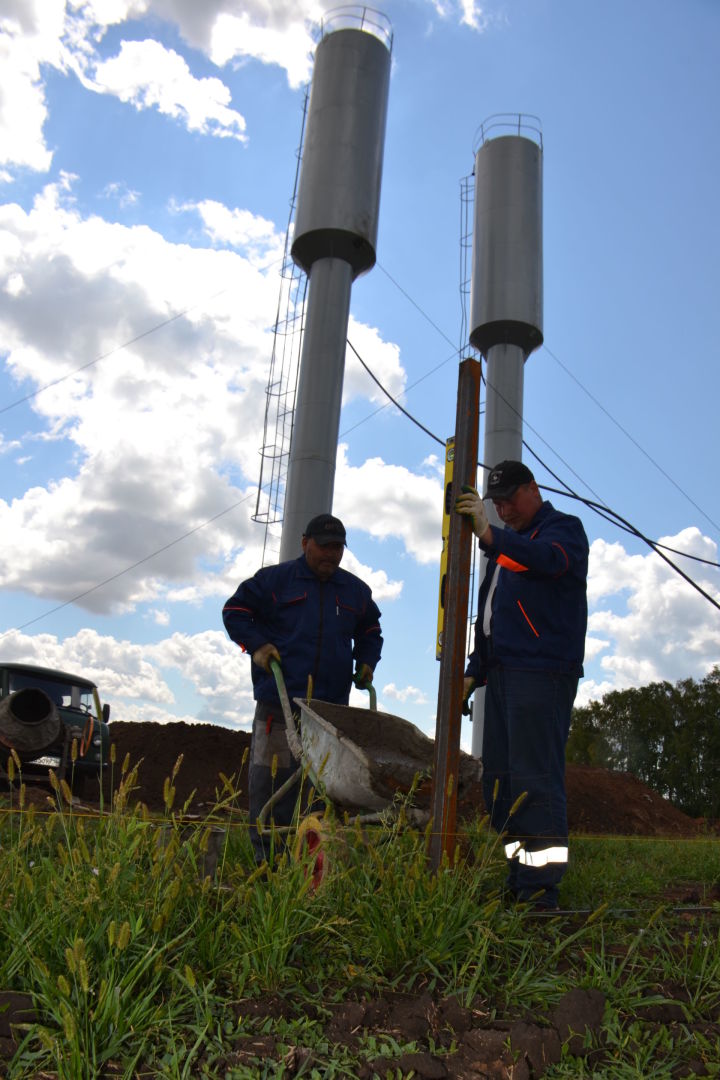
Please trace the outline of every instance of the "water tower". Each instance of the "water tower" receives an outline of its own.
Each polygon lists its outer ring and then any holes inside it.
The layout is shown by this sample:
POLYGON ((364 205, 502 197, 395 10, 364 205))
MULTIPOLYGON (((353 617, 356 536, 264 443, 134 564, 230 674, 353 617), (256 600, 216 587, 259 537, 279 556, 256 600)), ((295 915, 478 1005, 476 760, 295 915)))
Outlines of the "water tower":
POLYGON ((343 7, 326 14, 316 52, 303 149, 291 258, 310 276, 286 487, 280 561, 296 557, 301 552, 301 537, 309 518, 332 509, 335 468, 352 282, 375 264, 383 155, 391 61, 392 31, 385 16, 367 7, 343 7))
MULTIPOLYGON (((536 116, 502 114, 488 118, 481 126, 475 148, 475 183, 470 325, 470 342, 485 358, 486 398, 483 461, 490 468, 503 459, 522 460, 524 364, 531 352, 543 343, 542 164, 543 153, 540 123, 536 116)), ((472 753, 481 755, 484 691, 475 692, 472 753)), ((492 527, 503 528, 492 506, 486 505, 492 527)), ((485 556, 480 560, 480 574, 485 574, 485 556)))

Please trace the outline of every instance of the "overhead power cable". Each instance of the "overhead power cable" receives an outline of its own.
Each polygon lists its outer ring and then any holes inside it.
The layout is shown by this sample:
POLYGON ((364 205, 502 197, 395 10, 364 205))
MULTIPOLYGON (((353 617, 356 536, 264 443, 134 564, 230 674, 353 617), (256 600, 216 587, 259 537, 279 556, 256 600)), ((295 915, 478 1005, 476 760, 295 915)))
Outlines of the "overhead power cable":
POLYGON ((254 497, 255 491, 251 493, 166 544, 86 590, 59 604, 15 628, 17 630, 22 630, 46 617, 63 609, 84 598, 147 562, 203 529, 254 497))
POLYGON ((388 398, 400 411, 426 434, 445 448, 445 442, 433 433, 419 421, 415 418, 395 399, 374 374, 362 358, 350 340, 347 338, 347 343, 350 348, 366 371, 377 385, 388 398))
MULTIPOLYGON (((396 280, 380 262, 376 262, 377 266, 421 315, 440 335, 449 344, 454 348, 454 342, 423 309, 413 298, 396 280)), ((460 350, 455 349, 456 353, 460 350)))
MULTIPOLYGON (((598 503, 587 499, 576 492, 561 480, 554 472, 532 449, 524 439, 523 444, 529 451, 558 482, 564 484, 566 490, 553 489, 544 485, 538 485, 546 490, 572 498, 582 502, 595 512, 606 520, 646 543, 659 554, 661 549, 715 568, 720 568, 720 563, 705 559, 659 543, 648 538, 629 522, 609 507, 597 495, 598 503)), ((393 397, 367 365, 348 338, 347 343, 363 367, 390 401, 394 405, 413 423, 432 439, 444 447, 446 443, 419 421, 393 397)), ((682 576, 702 592, 700 588, 669 560, 665 560, 682 576)), ((711 597, 703 593, 716 606, 720 607, 711 597)), ((491 468, 481 462, 477 463, 482 468, 491 468)), ((566 467, 571 468, 565 461, 566 467)), ((524 421, 533 430, 531 425, 524 421)), ((583 483, 582 478, 578 477, 583 483)))
MULTIPOLYGON (((58 385, 120 352, 173 323, 185 317, 194 311, 205 306, 218 297, 228 291, 229 286, 225 286, 200 301, 162 320, 124 342, 115 346, 107 352, 68 371, 64 374, 0 408, 1 415, 35 398, 49 389, 58 385)), ((282 260, 276 259, 261 267, 250 265, 260 273, 270 269, 282 260)))
POLYGON ((129 347, 159 330, 186 316, 192 311, 214 299, 218 296, 227 291, 227 286, 204 300, 185 309, 152 326, 101 355, 69 371, 10 403, 0 407, 0 414, 7 412, 18 406, 31 400, 51 388, 94 366, 104 360, 129 347))
MULTIPOLYGON (((616 523, 645 543, 663 559, 680 576, 716 608, 720 611, 720 604, 696 582, 667 557, 661 549, 661 545, 647 537, 627 520, 603 503, 599 503, 582 496, 558 489, 551 488, 546 485, 537 485, 548 491, 581 501, 590 509, 606 518, 608 514, 614 518, 616 523)), ((444 446, 445 442, 433 433, 394 400, 375 375, 370 372, 374 381, 407 418, 438 443, 444 446)), ((365 368, 369 370, 349 341, 348 343, 358 357, 365 368)), ((479 460, 477 466, 486 469, 492 468, 479 460)), ((695 557, 683 553, 683 557, 693 558, 695 557)))
MULTIPOLYGON (((524 425, 529 428, 596 497, 597 502, 586 500, 572 489, 554 473, 552 469, 541 459, 524 439, 523 444, 529 451, 559 482, 564 484, 566 490, 558 493, 586 502, 587 506, 602 517, 647 543, 655 550, 661 548, 688 559, 716 567, 720 567, 719 563, 679 550, 649 539, 628 522, 626 525, 620 524, 626 520, 611 509, 608 505, 578 473, 550 445, 544 438, 508 400, 497 388, 492 387, 497 396, 516 414, 524 425), (612 515, 612 519, 606 515, 612 515)), ((482 381, 488 386, 486 380, 483 375, 482 381)), ((546 490, 556 490, 550 488, 546 490)))
MULTIPOLYGON (((177 544, 217 521, 253 497, 253 493, 233 502, 230 506, 195 526, 159 548, 99 582, 90 589, 86 589, 52 608, 14 628, 16 630, 25 630, 30 626, 92 594, 111 582, 117 580, 138 567, 150 562, 153 558, 172 548, 177 544)), ((562 490, 541 484, 543 489, 584 503, 587 507, 625 531, 646 543, 672 568, 699 593, 720 611, 720 604, 659 550, 665 546, 645 536, 633 525, 626 521, 621 515, 617 514, 603 503, 594 502, 570 490, 562 490)), ((349 339, 348 344, 369 375, 379 388, 407 419, 438 444, 445 447, 445 441, 429 429, 399 403, 370 369, 349 339)), ((677 554, 719 568, 719 564, 671 548, 666 550, 673 551, 677 554)), ((531 454, 561 483, 558 477, 534 452, 524 440, 524 445, 529 449, 531 454)), ((483 469, 489 468, 484 462, 478 461, 478 468, 483 469)))
MULTIPOLYGON (((582 383, 545 343, 542 347, 610 420, 656 468, 719 533, 720 525, 703 510, 692 498, 643 447, 611 413, 582 383)), ((422 316, 446 341, 450 342, 450 338, 383 266, 379 262, 376 264, 401 293, 416 309, 422 316)), ((595 495, 599 502, 603 501, 587 482, 581 479, 575 471, 538 433, 534 432, 577 478, 595 495)), ((702 562, 706 561, 694 556, 687 555, 672 548, 665 549, 702 562)))
MULTIPOLYGON (((720 568, 720 563, 707 559, 655 541, 646 540, 653 548, 667 551, 693 561, 715 568, 720 568)), ((551 468, 523 438, 523 445, 534 458, 563 486, 565 490, 557 493, 564 495, 568 495, 580 501, 586 501, 554 472, 551 468)), ((633 527, 628 527, 621 522, 616 514, 602 501, 596 510, 599 515, 618 527, 632 535, 640 536, 633 527)), ((548 488, 546 490, 556 490, 548 488)))
MULTIPOLYGON (((142 565, 216 521, 252 498, 255 493, 251 493, 176 538, 102 581, 15 628, 17 630, 23 630, 48 616, 73 604, 142 565)), ((665 546, 649 539, 631 524, 603 503, 594 502, 569 490, 561 490, 539 485, 545 490, 583 502, 590 509, 609 520, 618 527, 640 539, 648 545, 694 588, 720 611, 720 604, 708 594, 659 550, 665 546)), ((418 420, 394 398, 364 361, 349 339, 347 343, 363 367, 392 404, 396 406, 402 414, 433 440, 444 447, 447 443, 418 420)), ((701 562, 720 569, 720 564, 669 548, 665 548, 683 557, 701 562)), ((563 483, 525 442, 525 446, 556 479, 563 483)), ((489 468, 482 462, 478 462, 480 468, 489 468)))
POLYGON ((610 412, 557 356, 544 343, 543 348, 560 367, 610 420, 648 460, 687 500, 719 533, 720 525, 716 522, 698 505, 681 485, 676 482, 673 478, 644 448, 632 435, 610 412))

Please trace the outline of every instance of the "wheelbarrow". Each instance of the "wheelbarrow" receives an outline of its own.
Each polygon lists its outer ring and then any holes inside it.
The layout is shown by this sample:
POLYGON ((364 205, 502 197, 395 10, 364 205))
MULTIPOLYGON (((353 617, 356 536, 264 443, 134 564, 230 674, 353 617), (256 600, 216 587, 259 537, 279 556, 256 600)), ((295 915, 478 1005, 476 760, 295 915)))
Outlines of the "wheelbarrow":
MULTIPOLYGON (((404 805, 404 816, 412 824, 422 828, 430 820, 431 775, 434 757, 434 741, 406 719, 377 710, 376 694, 372 684, 366 684, 370 697, 370 709, 334 704, 315 699, 293 698, 298 711, 299 732, 278 663, 271 661, 281 703, 290 750, 300 765, 293 775, 262 808, 257 820, 258 831, 262 833, 269 810, 304 773, 317 791, 321 793, 354 823, 386 820, 395 813, 403 797, 412 797, 412 806, 404 805)), ((322 842, 322 821, 318 815, 310 814, 301 822, 295 847, 296 854, 305 851, 320 853, 322 842)), ((482 762, 461 752, 457 791, 460 797, 482 778, 482 762)))

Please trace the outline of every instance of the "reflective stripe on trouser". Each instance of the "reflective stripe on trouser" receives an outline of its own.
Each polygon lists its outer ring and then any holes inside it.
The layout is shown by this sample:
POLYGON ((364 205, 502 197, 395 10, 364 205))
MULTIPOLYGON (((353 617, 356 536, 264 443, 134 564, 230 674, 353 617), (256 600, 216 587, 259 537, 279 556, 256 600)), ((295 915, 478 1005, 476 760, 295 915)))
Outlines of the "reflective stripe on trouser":
POLYGON ((542 867, 552 863, 560 864, 568 862, 568 846, 550 847, 529 851, 525 849, 522 841, 514 841, 505 845, 505 854, 507 859, 517 858, 518 862, 522 865, 534 867, 542 867))
POLYGON ((509 869, 507 885, 523 901, 543 892, 543 903, 557 903, 557 887, 567 867, 568 849, 565 779, 565 751, 573 702, 577 688, 578 678, 549 672, 490 668, 486 690, 483 741, 483 792, 493 827, 503 834, 509 869))

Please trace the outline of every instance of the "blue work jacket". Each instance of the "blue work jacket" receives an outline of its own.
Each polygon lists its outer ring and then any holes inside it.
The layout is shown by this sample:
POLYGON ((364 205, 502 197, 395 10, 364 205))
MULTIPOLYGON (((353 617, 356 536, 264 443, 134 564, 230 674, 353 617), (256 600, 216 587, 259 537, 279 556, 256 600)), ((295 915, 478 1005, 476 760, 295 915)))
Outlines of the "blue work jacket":
POLYGON ((586 588, 589 547, 584 529, 579 518, 556 511, 550 502, 544 501, 530 525, 519 532, 493 526, 493 546, 481 545, 489 560, 479 594, 474 647, 465 672, 480 686, 485 682, 488 667, 498 665, 509 668, 545 670, 582 676, 587 620, 586 588), (498 565, 498 579, 492 598, 490 636, 486 637, 483 627, 486 600, 498 565))
MULTIPOLYGON (((327 582, 323 582, 311 571, 303 555, 296 559, 260 569, 253 577, 243 582, 223 607, 223 621, 230 638, 251 655, 262 645, 272 643, 280 653, 282 671, 290 699, 306 695, 309 675, 313 678, 313 697, 334 703, 347 704, 351 685, 354 661, 374 669, 381 655, 382 643, 379 609, 373 600, 371 590, 361 579, 339 567, 327 582)), ((274 676, 252 663, 251 670, 255 700, 275 703, 279 701, 274 676)))

